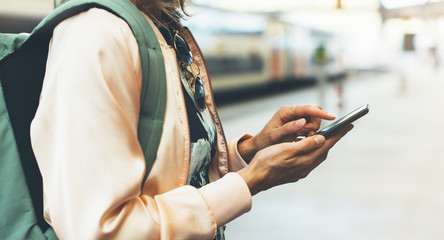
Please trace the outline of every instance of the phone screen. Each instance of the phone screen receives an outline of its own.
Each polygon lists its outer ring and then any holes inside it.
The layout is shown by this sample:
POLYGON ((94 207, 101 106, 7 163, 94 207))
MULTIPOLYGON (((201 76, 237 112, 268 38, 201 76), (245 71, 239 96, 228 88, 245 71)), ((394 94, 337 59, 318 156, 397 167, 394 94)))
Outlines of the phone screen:
POLYGON ((336 129, 340 129, 340 128, 349 124, 363 116, 369 112, 369 104, 366 104, 358 108, 341 118, 337 120, 331 124, 323 128, 316 133, 317 134, 322 135, 327 138, 333 134, 336 129))

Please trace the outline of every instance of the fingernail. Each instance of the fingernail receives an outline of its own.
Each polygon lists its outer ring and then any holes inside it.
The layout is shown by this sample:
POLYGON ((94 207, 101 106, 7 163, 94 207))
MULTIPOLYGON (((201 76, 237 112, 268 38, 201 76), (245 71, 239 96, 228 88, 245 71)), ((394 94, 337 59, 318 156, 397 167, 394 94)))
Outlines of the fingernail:
POLYGON ((335 116, 334 115, 327 112, 328 115, 335 118, 335 116))
POLYGON ((296 128, 302 128, 305 124, 305 119, 302 118, 302 119, 297 120, 295 123, 296 128))
POLYGON ((320 135, 316 135, 314 138, 314 140, 318 146, 319 145, 322 144, 325 140, 325 138, 324 137, 320 135))

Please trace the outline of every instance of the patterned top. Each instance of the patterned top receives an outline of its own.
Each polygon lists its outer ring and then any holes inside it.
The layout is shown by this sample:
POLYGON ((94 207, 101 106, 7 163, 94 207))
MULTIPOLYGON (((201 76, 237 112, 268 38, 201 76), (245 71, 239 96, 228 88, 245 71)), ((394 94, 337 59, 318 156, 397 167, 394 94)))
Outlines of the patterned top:
MULTIPOLYGON (((208 109, 206 107, 202 112, 195 106, 194 95, 184 77, 182 77, 182 87, 184 91, 185 101, 186 105, 190 131, 191 151, 190 164, 190 168, 188 176, 187 184, 191 185, 197 188, 199 188, 209 183, 208 168, 215 155, 217 138, 216 135, 216 127, 212 117, 208 109)), ((213 240, 224 240, 224 227, 219 227, 217 230, 217 234, 213 240)))
MULTIPOLYGON (((190 140, 191 144, 190 149, 190 166, 188 175, 187 184, 199 188, 209 183, 208 169, 211 162, 215 155, 217 141, 216 126, 208 109, 206 108, 202 110, 196 105, 196 101, 195 94, 188 83, 184 75, 183 71, 179 71, 183 89, 190 131, 190 140)), ((173 38, 169 30, 158 24, 155 24, 164 37, 168 44, 172 45, 173 38)), ((214 240, 224 240, 224 227, 219 227, 214 240)), ((176 49, 176 55, 180 53, 176 49)))

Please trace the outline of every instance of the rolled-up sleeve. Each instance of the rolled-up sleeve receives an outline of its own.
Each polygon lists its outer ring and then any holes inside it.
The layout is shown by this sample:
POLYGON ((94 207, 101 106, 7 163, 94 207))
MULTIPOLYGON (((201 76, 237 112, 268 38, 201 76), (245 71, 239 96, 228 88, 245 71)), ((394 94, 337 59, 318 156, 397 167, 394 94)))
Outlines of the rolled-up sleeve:
POLYGON ((238 150, 238 146, 239 142, 240 142, 253 137, 253 136, 249 134, 245 134, 241 136, 232 140, 228 145, 228 156, 230 161, 229 162, 229 167, 230 171, 236 172, 242 169, 247 166, 247 164, 240 154, 238 150))

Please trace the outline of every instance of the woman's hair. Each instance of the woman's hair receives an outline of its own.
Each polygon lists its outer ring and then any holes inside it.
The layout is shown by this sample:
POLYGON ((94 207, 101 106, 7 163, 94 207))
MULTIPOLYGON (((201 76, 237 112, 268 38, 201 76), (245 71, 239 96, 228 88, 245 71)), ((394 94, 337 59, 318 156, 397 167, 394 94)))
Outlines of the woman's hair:
POLYGON ((163 24, 171 25, 176 28, 178 28, 181 26, 180 21, 184 16, 189 16, 185 10, 185 4, 186 0, 130 0, 143 12, 149 16, 154 21, 163 24))
MULTIPOLYGON (((154 21, 163 24, 171 25, 176 28, 180 28, 181 24, 180 25, 180 20, 185 16, 190 16, 185 10, 185 4, 186 0, 129 0, 134 4, 143 12, 147 15, 154 21)), ((68 0, 54 0, 54 5, 57 6, 68 0)))

